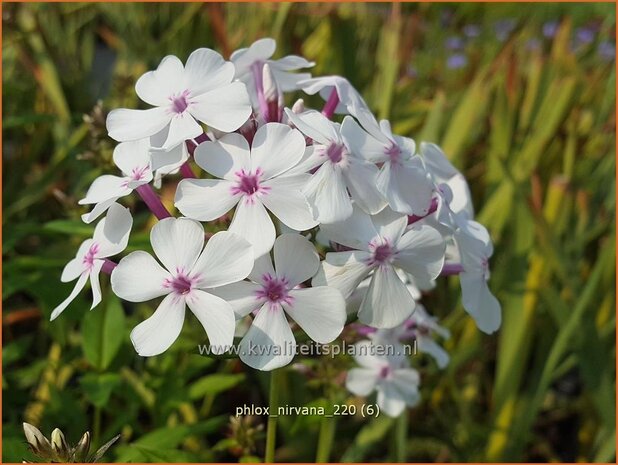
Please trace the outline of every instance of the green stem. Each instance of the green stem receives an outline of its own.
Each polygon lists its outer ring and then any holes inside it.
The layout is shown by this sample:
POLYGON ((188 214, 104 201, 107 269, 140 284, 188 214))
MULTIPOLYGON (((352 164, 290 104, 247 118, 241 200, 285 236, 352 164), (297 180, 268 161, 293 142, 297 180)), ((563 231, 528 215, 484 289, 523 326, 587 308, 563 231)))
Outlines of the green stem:
POLYGON ((406 444, 407 440, 408 420, 408 414, 407 410, 403 410, 405 411, 396 419, 395 428, 396 428, 395 435, 395 448, 396 462, 401 463, 407 463, 407 457, 406 444))
POLYGON ((316 463, 328 463, 330 456, 336 428, 336 417, 322 417, 321 422, 317 446, 316 463))
POLYGON ((276 434, 278 411, 280 390, 283 379, 283 369, 276 369, 271 372, 269 403, 269 415, 267 423, 266 446, 264 463, 274 463, 276 439, 276 434))

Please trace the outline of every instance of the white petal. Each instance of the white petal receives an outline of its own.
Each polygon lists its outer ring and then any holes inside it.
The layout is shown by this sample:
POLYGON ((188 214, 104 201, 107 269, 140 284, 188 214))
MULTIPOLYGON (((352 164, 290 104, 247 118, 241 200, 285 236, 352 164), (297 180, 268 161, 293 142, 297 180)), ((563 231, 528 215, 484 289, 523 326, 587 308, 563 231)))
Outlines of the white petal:
POLYGON ((418 337, 418 348, 420 352, 425 353, 433 357, 437 364, 440 369, 445 368, 448 364, 450 358, 447 352, 437 342, 433 340, 429 337, 418 337))
POLYGON ((340 292, 332 287, 319 287, 291 290, 290 295, 293 299, 291 304, 282 303, 287 313, 307 334, 310 338, 319 343, 326 344, 336 339, 342 331, 346 321, 345 301, 340 292))
POLYGON ((381 383, 378 388, 377 403, 383 413, 391 417, 398 417, 404 410, 406 405, 399 392, 391 383, 381 383))
POLYGON ((380 237, 389 241, 391 245, 397 244, 404 232, 407 225, 407 217, 399 213, 395 212, 389 208, 385 208, 384 210, 372 217, 372 221, 380 237))
POLYGON ((229 84, 202 94, 192 99, 192 103, 189 109, 192 115, 202 122, 206 124, 211 128, 226 132, 230 132, 234 131, 244 124, 251 114, 252 110, 247 91, 245 85, 240 82, 234 82, 229 84))
POLYGON ((341 169, 329 162, 326 162, 313 174, 303 190, 312 208, 315 218, 321 223, 333 223, 343 221, 351 216, 353 212, 352 202, 349 196, 341 169))
POLYGON ((152 136, 167 126, 170 121, 172 116, 166 107, 157 107, 146 110, 124 109, 124 108, 112 110, 107 116, 106 125, 109 136, 118 141, 130 141, 152 136))
POLYGON ((446 247, 446 243, 440 233, 435 229, 426 225, 421 225, 420 227, 416 227, 404 234, 396 245, 398 252, 394 264, 412 275, 422 281, 436 279, 439 275, 443 266, 446 247))
POLYGON ((269 371, 289 364, 294 357, 295 349, 295 340, 283 310, 279 305, 272 307, 266 303, 258 312, 249 330, 240 343, 239 351, 241 360, 246 364, 258 370, 269 371))
POLYGON ((95 204, 91 211, 85 214, 81 215, 81 218, 84 223, 89 224, 95 220, 102 214, 109 209, 110 206, 116 202, 117 198, 112 198, 95 204))
POLYGON ((395 369, 393 374, 392 383, 397 390, 398 390, 401 397, 408 406, 416 406, 420 400, 420 395, 418 389, 420 382, 420 376, 416 370, 408 368, 395 369))
POLYGON ((490 334, 496 331, 501 326, 501 310, 500 303, 490 291, 486 281, 481 273, 473 272, 465 272, 459 274, 462 292, 462 300, 465 310, 473 317, 478 328, 485 333, 490 334))
POLYGON ((335 126, 326 116, 315 110, 309 110, 300 114, 297 114, 286 108, 286 114, 292 123, 306 136, 312 139, 316 142, 327 146, 333 142, 337 142, 341 139, 335 126))
POLYGON ((249 276, 249 279, 254 282, 262 284, 264 283, 266 275, 270 275, 270 277, 274 277, 276 275, 270 254, 266 253, 256 258, 253 268, 249 276))
POLYGON ((213 235, 208 241, 203 251, 193 268, 193 272, 200 275, 198 288, 214 288, 240 281, 247 277, 253 268, 254 260, 253 248, 250 243, 239 235, 228 231, 222 231, 213 235))
POLYGON ((221 298, 203 291, 197 289, 191 291, 186 300, 188 306, 201 323, 208 336, 211 352, 215 354, 220 354, 228 350, 231 346, 233 342, 235 326, 235 316, 231 305, 221 298))
POLYGON ((180 334, 184 322, 185 310, 185 299, 173 294, 169 294, 162 301, 152 316, 135 327, 131 332, 130 337, 135 349, 138 354, 145 357, 158 355, 164 352, 173 344, 180 334))
POLYGON ((209 173, 217 177, 229 180, 236 179, 235 173, 242 171, 240 170, 250 171, 251 167, 251 161, 249 155, 249 145, 246 139, 242 135, 235 133, 225 135, 215 142, 207 141, 200 144, 196 149, 194 155, 196 163, 203 169, 209 173))
POLYGON ((346 386, 347 390, 356 395, 361 396, 367 396, 376 389, 378 374, 375 370, 368 368, 353 368, 347 373, 346 382, 346 386))
POLYGON ((150 153, 151 161, 151 171, 161 170, 164 166, 166 168, 165 173, 169 172, 174 169, 174 165, 180 166, 188 159, 189 155, 186 144, 185 143, 181 143, 169 150, 164 150, 160 148, 167 138, 167 130, 164 137, 157 146, 154 146, 150 153))
POLYGON ((379 373, 383 367, 388 366, 388 359, 378 353, 376 345, 373 341, 367 340, 362 340, 355 344, 353 353, 354 359, 361 367, 371 369, 377 373, 379 373))
POLYGON ((113 160, 117 167, 122 171, 125 176, 129 176, 133 174, 134 170, 147 169, 149 170, 150 162, 150 139, 148 138, 138 140, 119 143, 114 149, 113 154, 113 160))
POLYGON ((135 251, 122 258, 111 274, 111 284, 113 292, 119 297, 130 302, 140 302, 147 301, 166 294, 170 292, 169 288, 166 288, 166 283, 171 281, 172 277, 168 272, 161 267, 151 255, 143 251, 135 251))
POLYGON ((381 211, 387 204, 387 202, 377 188, 376 183, 376 179, 378 172, 378 168, 372 163, 370 163, 356 157, 350 157, 348 168, 343 172, 347 188, 356 204, 366 213, 373 215, 381 211))
POLYGON ((392 328, 400 324, 411 315, 415 307, 415 302, 407 288, 398 276, 392 266, 383 266, 376 268, 372 277, 369 288, 362 302, 358 315, 360 321, 365 324, 378 328, 392 328))
POLYGON ((300 161, 304 154, 306 146, 305 139, 299 131, 283 124, 277 123, 268 123, 258 129, 252 143, 251 155, 252 167, 254 169, 261 168, 264 174, 265 180, 278 175, 292 168, 300 161))
POLYGON ((183 76, 183 67, 182 62, 175 56, 169 55, 164 57, 155 71, 150 71, 142 75, 136 83, 135 88, 137 95, 145 102, 154 106, 162 106, 169 103, 169 99, 175 92, 179 90, 183 76))
POLYGON ((356 249, 363 250, 368 250, 368 245, 374 238, 378 237, 378 233, 370 216, 365 213, 358 207, 354 206, 352 215, 342 222, 321 225, 321 229, 330 240, 339 244, 356 249))
POLYGON ((77 296, 85 286, 87 282, 89 277, 89 273, 85 272, 81 274, 69 296, 52 311, 50 321, 52 321, 58 317, 68 306, 77 296))
POLYGON ((169 150, 184 142, 186 140, 192 139, 202 134, 204 130, 189 112, 187 111, 181 114, 175 114, 171 119, 169 126, 168 137, 161 148, 164 150, 169 150))
POLYGON ((382 195, 388 200, 390 207, 394 210, 404 214, 422 216, 426 215, 430 207, 433 188, 427 173, 423 168, 412 161, 402 165, 394 166, 389 162, 385 162, 376 180, 377 186, 382 195))
POLYGON ((111 200, 127 195, 133 191, 126 186, 128 182, 127 178, 111 175, 102 175, 95 179, 89 188, 85 197, 78 202, 81 205, 94 204, 111 200))
POLYGON ((75 257, 66 264, 62 272, 61 278, 61 282, 67 282, 72 281, 78 278, 86 268, 83 259, 93 243, 93 239, 88 239, 81 243, 79 247, 75 257))
POLYGON ((232 193, 233 183, 227 180, 205 179, 184 179, 178 184, 175 196, 175 205, 182 214, 188 217, 201 221, 211 221, 220 217, 229 211, 240 199, 240 195, 232 193))
POLYGON ((261 289, 261 285, 246 281, 239 282, 207 290, 208 293, 218 296, 229 303, 233 309, 237 319, 239 319, 258 309, 264 303, 257 299, 255 293, 261 289))
POLYGON ((166 218, 158 222, 151 230, 150 239, 152 246, 154 252, 166 269, 173 273, 190 273, 194 265, 203 249, 204 239, 204 231, 203 227, 199 222, 186 218, 166 218))
POLYGON ((231 62, 226 62, 220 54, 208 48, 200 48, 191 53, 185 65, 185 79, 193 97, 202 93, 228 84, 232 81, 235 71, 234 66, 231 62))
POLYGON ((248 48, 239 49, 232 54, 230 58, 236 68, 236 76, 237 78, 248 71, 253 64, 257 62, 263 62, 269 59, 274 53, 276 49, 276 43, 274 39, 270 38, 263 38, 256 41, 248 48))
POLYGON ((326 260, 322 262, 317 274, 312 281, 313 287, 326 285, 331 286, 339 290, 346 299, 363 280, 371 272, 372 268, 366 265, 365 260, 369 259, 369 254, 365 252, 357 251, 345 252, 327 253, 326 260))
POLYGON ((421 142, 420 147, 420 151, 424 160, 426 167, 438 180, 438 182, 443 182, 458 174, 459 172, 451 163, 438 145, 426 142, 421 142))
POLYGON ((99 279, 100 272, 104 262, 103 260, 94 260, 92 268, 89 274, 90 281, 93 299, 92 304, 90 308, 91 310, 97 306, 101 301, 101 291, 99 279))
POLYGON ((452 199, 449 204, 450 209, 455 213, 464 212, 472 218, 474 215, 474 210, 472 202, 470 190, 467 182, 465 178, 462 174, 458 173, 447 181, 447 185, 452 193, 452 199))
POLYGON ((386 160, 385 149, 385 143, 370 135, 365 131, 350 117, 345 117, 341 127, 341 134, 346 146, 358 157, 373 162, 382 162, 386 160))
POLYGON ((274 225, 262 203, 259 200, 247 201, 248 198, 243 198, 238 204, 228 231, 237 233, 253 245, 255 257, 258 257, 270 251, 274 244, 276 233, 274 225))
POLYGON ((264 186, 270 188, 269 192, 260 198, 263 203, 282 223, 295 230, 302 231, 315 227, 318 223, 313 218, 309 204, 300 189, 308 175, 297 175, 274 178, 263 183, 264 186))
POLYGON ((314 247, 307 238, 299 234, 290 233, 280 235, 276 240, 274 246, 274 259, 277 276, 285 278, 290 289, 314 276, 318 269, 320 262, 319 257, 314 247))
POLYGON ((303 57, 295 55, 289 55, 282 58, 275 60, 271 63, 273 68, 278 69, 289 71, 305 68, 311 67, 315 65, 315 62, 308 61, 303 57))
POLYGON ((132 217, 128 208, 123 207, 115 202, 109 208, 106 217, 97 224, 93 235, 93 239, 99 246, 96 258, 103 258, 115 255, 126 249, 133 221, 132 217))

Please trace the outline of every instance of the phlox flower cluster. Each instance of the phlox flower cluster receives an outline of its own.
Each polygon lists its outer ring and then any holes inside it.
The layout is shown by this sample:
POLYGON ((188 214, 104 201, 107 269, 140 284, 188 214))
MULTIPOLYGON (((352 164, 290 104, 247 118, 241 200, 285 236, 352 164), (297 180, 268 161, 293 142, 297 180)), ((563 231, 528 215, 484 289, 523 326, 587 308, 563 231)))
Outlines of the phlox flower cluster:
MULTIPOLYGON (((448 335, 418 302, 440 276, 459 274, 463 306, 481 331, 492 334, 501 324, 501 307, 487 286, 492 244, 487 230, 475 220, 467 182, 438 146, 394 134, 390 122, 377 120, 357 90, 342 76, 313 77, 306 71, 315 64, 297 55, 274 59, 275 40, 265 38, 232 54, 229 62, 212 49, 199 48, 184 63, 174 55, 163 58, 157 68, 139 77, 134 88, 146 109, 114 109, 107 116, 108 135, 118 143, 112 156, 119 173, 97 177, 80 203, 92 207, 82 218, 87 224, 99 219, 92 238, 84 242, 63 271, 61 281, 78 280, 72 294, 51 313, 54 320, 90 281, 94 308, 100 301, 99 272, 110 273, 112 292, 127 302, 159 301, 154 314, 131 330, 131 340, 139 356, 155 356, 167 350, 180 335, 188 309, 203 327, 213 353, 224 353, 239 336, 239 358, 254 369, 271 370, 291 363, 294 353, 266 348, 295 346, 296 337, 302 333, 318 343, 333 343, 347 324, 363 325, 364 344, 413 340, 443 368, 449 356, 432 337, 448 335), (150 232, 151 251, 133 251, 117 261, 111 260, 126 249, 132 224, 131 212, 120 204, 125 196, 138 194, 158 220, 150 232), (301 98, 288 108, 285 96, 289 91, 322 96, 323 109, 308 109, 301 98), (161 201, 157 189, 165 182, 176 184, 173 215, 161 201)), ((377 390, 378 401, 386 413, 395 416, 418 401, 419 376, 405 356, 359 356, 347 379, 348 390, 362 396, 377 390)))

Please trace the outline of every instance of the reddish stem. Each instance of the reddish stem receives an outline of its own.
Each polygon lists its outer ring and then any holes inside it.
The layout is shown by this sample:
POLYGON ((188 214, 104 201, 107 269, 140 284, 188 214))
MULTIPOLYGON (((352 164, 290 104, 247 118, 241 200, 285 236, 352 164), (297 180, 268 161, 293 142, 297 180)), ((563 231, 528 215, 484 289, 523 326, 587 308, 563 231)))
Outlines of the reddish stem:
POLYGON ((108 274, 112 275, 111 274, 113 270, 117 265, 118 264, 114 262, 106 258, 105 260, 104 258, 104 263, 101 269, 104 273, 108 274))
POLYGON ((340 101, 337 92, 336 88, 333 88, 325 105, 322 111, 323 115, 330 119, 333 115, 340 101))
POLYGON ((442 276, 447 276, 456 275, 460 273, 465 271, 463 265, 462 265, 458 263, 452 263, 450 264, 445 264, 440 274, 442 276))
POLYGON ((159 220, 170 217, 172 216, 163 204, 160 199, 157 195, 152 188, 150 184, 143 184, 135 189, 151 211, 159 220))
POLYGON ((409 215, 408 218, 408 225, 412 224, 432 214, 437 211, 438 205, 438 199, 434 197, 435 198, 432 198, 430 206, 428 211, 426 215, 421 216, 413 215, 409 215))

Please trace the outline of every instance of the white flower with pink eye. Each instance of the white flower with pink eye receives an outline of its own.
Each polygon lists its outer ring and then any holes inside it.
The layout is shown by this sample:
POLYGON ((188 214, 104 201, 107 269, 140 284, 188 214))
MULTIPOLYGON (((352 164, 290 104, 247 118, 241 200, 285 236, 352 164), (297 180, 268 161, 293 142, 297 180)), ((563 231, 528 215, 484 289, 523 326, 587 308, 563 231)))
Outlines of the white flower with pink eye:
POLYGON ((165 57, 155 71, 150 71, 141 76, 136 83, 136 91, 140 99, 154 107, 146 110, 124 109, 115 109, 110 112, 107 119, 107 127, 110 137, 118 141, 136 140, 152 136, 167 128, 168 135, 161 148, 169 149, 188 139, 193 139, 204 132, 198 121, 218 130, 229 132, 238 129, 249 117, 251 113, 249 98, 244 84, 240 82, 233 82, 235 71, 233 64, 224 60, 218 52, 205 48, 201 48, 194 51, 189 57, 185 66, 177 57, 170 55, 165 57))
POLYGON ((209 288, 215 288, 240 281, 248 275, 253 265, 253 252, 250 244, 234 233, 220 232, 212 236, 204 248, 204 228, 196 221, 185 218, 168 218, 158 222, 152 229, 150 238, 153 250, 163 267, 148 253, 141 251, 133 252, 122 259, 112 273, 111 282, 114 293, 122 299, 133 302, 142 302, 165 296, 153 315, 132 330, 131 339, 136 350, 141 356, 155 356, 167 350, 178 337, 183 325, 187 305, 205 329, 213 353, 222 353, 232 345, 235 326, 234 312, 229 303, 209 292, 209 288))
POLYGON ((258 106, 257 88, 263 88, 263 66, 268 64, 276 86, 281 92, 290 92, 298 89, 298 82, 310 78, 310 73, 294 73, 293 71, 314 66, 315 62, 310 62, 299 56, 291 55, 275 60, 271 59, 276 49, 276 41, 270 37, 256 40, 250 47, 237 50, 231 55, 230 60, 234 63, 236 71, 235 78, 245 83, 255 107, 258 106))
POLYGON ((97 306, 101 300, 101 292, 99 280, 99 275, 105 263, 105 259, 121 252, 126 248, 132 225, 132 218, 129 210, 114 202, 108 209, 107 215, 97 224, 92 238, 85 241, 81 244, 75 257, 64 268, 61 277, 61 282, 69 282, 77 279, 74 289, 67 298, 52 311, 51 320, 57 318, 77 296, 86 285, 89 278, 93 297, 91 309, 97 306))
POLYGON ((341 131, 344 140, 353 153, 374 163, 383 163, 376 180, 377 187, 393 210, 408 215, 423 216, 427 214, 431 203, 433 188, 430 175, 426 170, 420 157, 415 154, 416 146, 412 139, 397 136, 392 134, 390 123, 386 120, 382 120, 379 125, 373 116, 369 111, 362 110, 355 115, 363 127, 351 118, 344 120, 341 131))
POLYGON ((89 213, 82 215, 82 220, 87 223, 91 223, 112 205, 116 200, 133 192, 137 187, 150 182, 153 178, 150 160, 150 143, 148 138, 135 141, 119 143, 114 150, 113 157, 114 164, 121 170, 123 176, 103 175, 95 179, 88 190, 86 196, 77 203, 81 205, 95 204, 94 208, 89 213))
POLYGON ((314 276, 319 266, 319 258, 313 245, 304 237, 295 233, 287 233, 278 237, 273 247, 274 267, 269 254, 264 255, 257 260, 249 278, 251 282, 243 281, 216 289, 211 292, 230 302, 239 319, 253 312, 254 318, 251 326, 240 343, 240 357, 243 362, 252 367, 261 370, 271 370, 289 364, 295 354, 295 339, 287 319, 286 314, 300 326, 312 340, 323 344, 332 342, 342 331, 346 321, 345 302, 340 292, 334 288, 323 286, 299 289, 298 285, 314 276))
POLYGON ((210 221, 220 217, 236 205, 236 209, 229 230, 243 237, 253 245, 256 257, 269 252, 275 240, 275 227, 267 211, 271 211, 282 223, 297 231, 304 231, 317 225, 302 190, 311 175, 291 172, 291 168, 298 164, 305 152, 305 139, 299 131, 278 123, 268 123, 257 130, 251 148, 243 136, 233 133, 224 136, 216 142, 204 142, 197 147, 194 155, 196 163, 207 172, 221 179, 184 179, 178 185, 174 204, 185 216, 202 221, 210 221))
POLYGON ((329 285, 338 288, 347 299, 363 280, 371 274, 371 281, 362 298, 358 314, 359 320, 365 324, 378 328, 391 328, 400 324, 411 315, 415 307, 415 301, 404 281, 396 272, 400 269, 421 280, 434 279, 440 274, 443 265, 446 245, 442 235, 435 229, 426 225, 416 226, 406 231, 407 217, 396 213, 387 208, 371 218, 355 206, 353 215, 343 222, 326 225, 322 225, 321 229, 330 240, 352 249, 348 251, 327 253, 318 273, 313 279, 313 285, 329 285))
POLYGON ((409 367, 409 362, 402 353, 391 353, 387 346, 377 349, 376 344, 367 340, 355 344, 354 358, 360 367, 353 368, 348 372, 346 380, 346 388, 355 395, 366 396, 377 390, 377 403, 381 411, 391 417, 398 417, 407 406, 412 407, 418 404, 420 397, 419 389, 420 377, 417 371, 409 367))
POLYGON ((479 223, 466 218, 466 214, 463 212, 456 215, 458 228, 455 232, 454 237, 459 253, 463 270, 459 275, 462 294, 462 301, 464 309, 473 317, 477 326, 481 331, 490 334, 496 331, 501 326, 501 307, 499 302, 491 292, 487 284, 490 276, 489 265, 489 259, 493 253, 493 245, 487 229, 479 223))
POLYGON ((317 169, 303 190, 312 208, 316 219, 321 223, 331 223, 345 220, 352 215, 352 199, 366 213, 375 214, 385 207, 386 203, 376 187, 375 180, 379 170, 375 165, 351 153, 341 137, 339 124, 331 121, 325 116, 314 109, 297 115, 286 108, 286 113, 291 123, 304 134, 313 140, 313 152, 303 163, 303 167, 307 170, 317 169))

